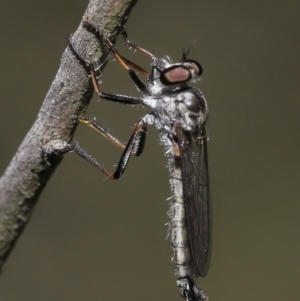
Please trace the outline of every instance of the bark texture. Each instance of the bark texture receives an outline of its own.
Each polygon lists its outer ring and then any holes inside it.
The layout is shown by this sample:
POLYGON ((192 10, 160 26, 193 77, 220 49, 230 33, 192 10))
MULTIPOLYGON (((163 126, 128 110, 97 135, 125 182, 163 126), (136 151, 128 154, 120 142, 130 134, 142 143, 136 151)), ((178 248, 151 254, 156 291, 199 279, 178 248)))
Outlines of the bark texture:
MULTIPOLYGON (((68 46, 62 55, 60 67, 38 114, 37 118, 0 180, 0 269, 6 260, 28 220, 40 194, 57 166, 62 161, 62 156, 49 156, 44 153, 42 146, 46 144, 59 147, 60 144, 70 141, 78 123, 78 118, 83 115, 89 103, 93 93, 93 88, 86 69, 76 58, 68 46)), ((90 18, 90 21, 98 26, 105 36, 110 35, 110 40, 114 42, 122 27, 126 21, 131 10, 137 0, 91 0, 83 17, 90 18)), ((90 32, 84 27, 81 23, 71 39, 79 52, 91 60, 98 60, 101 64, 107 60, 108 52, 90 32)))

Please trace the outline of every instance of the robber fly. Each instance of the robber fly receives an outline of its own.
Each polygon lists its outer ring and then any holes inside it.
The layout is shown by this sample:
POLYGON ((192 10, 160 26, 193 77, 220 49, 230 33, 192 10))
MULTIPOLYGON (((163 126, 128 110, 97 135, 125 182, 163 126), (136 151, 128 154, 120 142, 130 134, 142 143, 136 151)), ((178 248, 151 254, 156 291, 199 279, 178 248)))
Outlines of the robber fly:
POLYGON ((137 65, 121 56, 109 39, 103 36, 96 26, 87 20, 83 22, 85 26, 95 34, 97 38, 106 44, 116 59, 127 71, 137 88, 142 93, 141 98, 101 92, 97 79, 97 71, 94 65, 77 51, 69 37, 69 46, 80 62, 84 64, 90 72, 94 88, 99 97, 110 101, 128 105, 140 105, 150 107, 151 112, 139 120, 135 126, 133 133, 126 145, 110 134, 107 130, 94 120, 83 118, 79 121, 90 126, 124 150, 115 172, 111 173, 101 164, 92 158, 82 149, 77 145, 68 144, 58 153, 74 152, 78 154, 111 179, 119 179, 125 170, 131 155, 138 156, 143 152, 148 125, 154 126, 158 129, 161 143, 164 145, 169 162, 171 177, 172 196, 170 200, 170 209, 168 213, 170 219, 168 234, 173 251, 173 261, 176 266, 175 273, 180 294, 188 301, 203 301, 208 299, 194 280, 199 276, 206 276, 209 268, 211 249, 211 211, 207 151, 207 136, 205 126, 208 116, 208 110, 206 101, 201 91, 191 85, 202 75, 202 67, 198 62, 187 58, 188 52, 184 52, 181 61, 177 63, 171 62, 169 58, 158 58, 148 51, 130 40, 124 30, 122 34, 127 45, 151 58, 152 66, 150 73, 137 65), (136 71, 147 76, 145 84, 138 76, 136 71))

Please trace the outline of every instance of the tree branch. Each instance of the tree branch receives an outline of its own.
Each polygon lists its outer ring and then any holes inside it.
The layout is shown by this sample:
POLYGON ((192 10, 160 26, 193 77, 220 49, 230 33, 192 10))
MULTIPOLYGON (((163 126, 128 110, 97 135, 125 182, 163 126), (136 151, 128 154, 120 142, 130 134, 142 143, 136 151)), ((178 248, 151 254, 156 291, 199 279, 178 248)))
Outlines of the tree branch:
MULTIPOLYGON (((17 239, 27 223, 39 196, 55 169, 62 160, 62 156, 46 156, 43 152, 42 145, 49 144, 58 145, 71 140, 78 123, 78 118, 83 116, 93 94, 93 88, 86 69, 82 66, 68 47, 62 55, 60 67, 43 103, 36 120, 0 180, 0 269, 7 258, 17 239)), ((90 0, 84 18, 90 17, 91 22, 98 26, 105 36, 110 36, 110 40, 114 41, 125 23, 132 8, 138 0, 90 0)), ((77 30, 72 37, 72 41, 80 53, 92 60, 97 60, 101 63, 105 62, 109 52, 100 45, 98 40, 80 24, 77 30)))

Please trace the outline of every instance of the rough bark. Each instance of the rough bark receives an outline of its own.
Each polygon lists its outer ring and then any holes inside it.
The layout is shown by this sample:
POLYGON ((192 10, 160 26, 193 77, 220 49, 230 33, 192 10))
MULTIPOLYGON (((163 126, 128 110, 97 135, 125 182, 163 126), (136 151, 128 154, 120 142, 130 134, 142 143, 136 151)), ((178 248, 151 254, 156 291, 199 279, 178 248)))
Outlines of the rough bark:
MULTIPOLYGON (((60 67, 42 105, 37 118, 0 180, 0 269, 6 260, 17 240, 28 221, 39 196, 55 169, 62 160, 62 156, 46 156, 41 145, 59 145, 70 141, 78 123, 78 118, 83 115, 89 103, 93 93, 93 88, 86 69, 76 58, 67 46, 62 56, 60 67)), ((137 0, 91 0, 83 17, 85 19, 89 17, 91 22, 97 25, 105 36, 109 35, 111 41, 115 41, 131 10, 137 0)), ((92 61, 98 59, 100 63, 106 61, 108 54, 107 49, 103 49, 98 40, 81 23, 71 39, 78 50, 92 61)))

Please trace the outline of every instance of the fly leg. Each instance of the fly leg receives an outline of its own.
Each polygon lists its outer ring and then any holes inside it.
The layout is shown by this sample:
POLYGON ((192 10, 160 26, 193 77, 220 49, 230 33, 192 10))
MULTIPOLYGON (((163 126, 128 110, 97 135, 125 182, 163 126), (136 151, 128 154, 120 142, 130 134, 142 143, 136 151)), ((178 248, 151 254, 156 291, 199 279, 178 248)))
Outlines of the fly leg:
MULTIPOLYGON (((126 69, 132 80, 140 91, 144 94, 146 95, 150 95, 150 91, 148 89, 146 85, 137 75, 133 70, 134 69, 135 69, 148 76, 149 76, 149 73, 142 68, 138 66, 132 62, 122 57, 117 50, 111 41, 107 38, 103 36, 103 35, 96 26, 87 20, 84 20, 83 22, 87 28, 91 30, 96 36, 100 41, 104 41, 111 51, 115 57, 116 59, 121 65, 124 69, 126 69)), ((141 51, 145 53, 149 53, 150 56, 149 52, 140 47, 141 51)), ((136 48, 137 50, 139 46, 134 43, 136 48)), ((129 40, 128 39, 128 43, 133 43, 129 40)), ((152 58, 152 53, 151 56, 152 58)))
MULTIPOLYGON (((131 105, 137 105, 142 104, 142 100, 138 98, 134 97, 116 94, 117 95, 105 93, 101 91, 97 80, 96 71, 94 66, 90 61, 80 54, 73 44, 71 38, 71 36, 68 40, 69 44, 69 46, 72 51, 82 64, 88 68, 90 72, 90 74, 95 92, 99 95, 100 98, 119 103, 131 105)), ((136 75, 132 70, 133 69, 129 69, 135 74, 136 75)))
MULTIPOLYGON (((126 146, 126 144, 122 143, 119 139, 110 134, 106 129, 95 120, 84 118, 86 117, 83 117, 79 119, 80 122, 87 125, 99 133, 117 146, 125 150, 126 146)), ((139 152, 133 151, 132 150, 131 155, 138 156, 141 154, 141 150, 141 146, 137 146, 136 148, 140 149, 140 151, 139 152)), ((146 126, 141 133, 141 135, 144 134, 146 134, 147 130, 146 126)), ((145 139, 144 137, 140 137, 139 140, 145 139)))
MULTIPOLYGON (((147 130, 148 125, 141 119, 136 125, 133 133, 126 146, 124 145, 111 135, 107 133, 105 129, 99 129, 97 123, 91 123, 91 126, 99 131, 107 138, 112 141, 120 147, 125 148, 123 153, 120 159, 115 172, 113 173, 109 172, 103 165, 99 163, 81 148, 77 145, 68 144, 64 147, 60 149, 55 150, 54 154, 58 155, 67 153, 74 152, 80 156, 108 177, 112 179, 119 179, 125 171, 127 165, 131 154, 138 156, 142 153, 145 143, 146 136, 147 130)), ((81 119, 85 122, 89 120, 81 119)))
POLYGON ((127 148, 126 147, 126 145, 124 144, 118 139, 112 135, 101 125, 95 120, 84 118, 86 117, 81 117, 83 118, 79 118, 79 121, 84 124, 90 127, 99 133, 117 146, 123 149, 127 148))
POLYGON ((124 29, 122 33, 121 33, 127 45, 147 56, 151 58, 152 60, 155 59, 155 56, 150 52, 133 41, 129 39, 126 31, 124 29))

